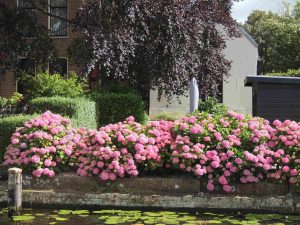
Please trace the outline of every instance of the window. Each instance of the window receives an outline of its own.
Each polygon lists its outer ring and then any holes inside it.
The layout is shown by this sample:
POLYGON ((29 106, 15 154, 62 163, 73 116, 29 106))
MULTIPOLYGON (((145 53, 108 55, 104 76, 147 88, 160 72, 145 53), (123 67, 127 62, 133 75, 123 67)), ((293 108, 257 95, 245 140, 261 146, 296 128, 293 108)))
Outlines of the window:
MULTIPOLYGON (((19 72, 20 72, 24 73, 28 75, 35 76, 36 72, 36 68, 35 64, 31 59, 27 58, 21 58, 19 62, 19 72)), ((21 81, 17 80, 17 92, 21 93, 21 94, 25 93, 25 87, 23 83, 21 81)))
POLYGON ((63 76, 67 76, 68 72, 68 59, 66 58, 56 58, 56 59, 49 63, 49 74, 59 74, 63 76))
MULTIPOLYGON (((31 16, 34 21, 37 20, 37 12, 34 4, 31 2, 27 0, 18 0, 18 8, 23 11, 30 16, 31 16)), ((28 37, 32 37, 33 35, 30 30, 29 27, 23 27, 21 28, 24 35, 24 36, 28 37)))
POLYGON ((50 16, 50 32, 51 36, 67 36, 67 18, 68 0, 50 0, 50 14, 53 15, 57 16, 59 17, 50 16))

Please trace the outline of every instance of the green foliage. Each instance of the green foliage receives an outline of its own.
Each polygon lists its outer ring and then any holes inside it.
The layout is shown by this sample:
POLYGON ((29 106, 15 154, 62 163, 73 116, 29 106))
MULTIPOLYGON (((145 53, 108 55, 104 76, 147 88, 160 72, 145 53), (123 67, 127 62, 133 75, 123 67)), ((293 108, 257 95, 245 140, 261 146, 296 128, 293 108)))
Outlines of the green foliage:
POLYGON ((75 73, 70 73, 68 78, 64 78, 58 74, 49 75, 48 73, 40 73, 36 76, 32 76, 27 74, 20 75, 20 82, 23 85, 25 94, 28 98, 50 97, 57 96, 66 97, 70 97, 72 98, 81 96, 84 92, 84 83, 79 79, 75 73))
POLYGON ((4 105, 5 107, 8 101, 8 99, 6 98, 0 97, 0 109, 4 107, 4 105))
POLYGON ((174 121, 180 119, 183 115, 182 113, 178 112, 164 112, 150 116, 150 120, 158 121, 159 120, 174 121))
POLYGON ((23 125, 23 123, 36 116, 37 115, 19 115, 17 116, 13 116, 0 119, 0 162, 4 161, 3 160, 3 156, 5 152, 6 147, 10 144, 10 139, 17 127, 22 127, 23 125))
POLYGON ((134 116, 137 122, 144 123, 147 119, 145 111, 144 104, 142 99, 139 95, 131 93, 124 94, 110 93, 92 93, 92 97, 96 102, 99 113, 99 124, 102 125, 123 121, 130 116, 134 116))
POLYGON ((273 76, 279 76, 294 77, 300 77, 300 69, 289 69, 288 71, 284 73, 285 72, 279 72, 269 73, 266 75, 273 76))
POLYGON ((300 18, 300 1, 297 1, 294 7, 293 14, 293 15, 295 18, 295 19, 299 20, 300 18))
POLYGON ((200 112, 202 111, 206 112, 210 114, 223 115, 225 115, 228 110, 227 106, 223 105, 225 104, 218 103, 218 101, 213 97, 208 97, 206 101, 200 101, 199 106, 198 108, 200 112))
POLYGON ((20 103, 23 99, 23 95, 19 93, 15 92, 14 92, 13 96, 12 96, 8 99, 7 104, 10 105, 15 106, 19 104, 17 103, 20 103))
POLYGON ((66 116, 70 118, 72 122, 72 126, 77 127, 97 128, 97 120, 96 103, 88 99, 82 98, 77 98, 55 97, 43 97, 34 99, 29 102, 29 114, 36 113, 42 113, 49 110, 53 113, 63 115, 61 116, 66 116))
POLYGON ((294 13, 289 12, 292 11, 286 6, 282 14, 277 14, 272 12, 258 11, 252 11, 244 25, 245 28, 256 41, 258 43, 260 60, 258 64, 258 74, 265 74, 273 72, 284 72, 290 69, 298 69, 300 64, 300 40, 299 35, 300 25, 300 21, 297 17, 297 11, 294 7, 294 13))

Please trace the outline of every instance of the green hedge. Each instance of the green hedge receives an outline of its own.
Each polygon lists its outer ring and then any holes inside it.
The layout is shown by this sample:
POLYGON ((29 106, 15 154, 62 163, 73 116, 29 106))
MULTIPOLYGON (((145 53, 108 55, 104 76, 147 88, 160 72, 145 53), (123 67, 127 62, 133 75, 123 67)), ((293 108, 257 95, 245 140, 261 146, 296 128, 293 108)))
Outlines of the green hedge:
POLYGON ((139 95, 132 93, 123 94, 121 93, 94 93, 90 96, 96 101, 99 114, 99 124, 102 125, 123 121, 129 116, 134 116, 137 122, 143 123, 147 120, 147 116, 146 116, 144 104, 142 99, 139 95))
POLYGON ((34 99, 29 102, 29 114, 37 113, 40 114, 44 112, 49 110, 53 113, 60 114, 60 115, 69 117, 71 119, 73 127, 78 127, 97 128, 97 119, 96 104, 95 102, 85 98, 77 98, 55 97, 43 97, 34 99))
POLYGON ((265 75, 272 76, 277 76, 292 77, 300 77, 300 69, 290 69, 286 72, 275 72, 267 74, 265 75))
POLYGON ((3 157, 7 146, 10 144, 10 140, 12 135, 16 129, 18 127, 22 127, 24 123, 25 122, 32 118, 36 116, 37 115, 18 115, 16 116, 12 116, 0 119, 0 159, 1 163, 3 161, 3 157))

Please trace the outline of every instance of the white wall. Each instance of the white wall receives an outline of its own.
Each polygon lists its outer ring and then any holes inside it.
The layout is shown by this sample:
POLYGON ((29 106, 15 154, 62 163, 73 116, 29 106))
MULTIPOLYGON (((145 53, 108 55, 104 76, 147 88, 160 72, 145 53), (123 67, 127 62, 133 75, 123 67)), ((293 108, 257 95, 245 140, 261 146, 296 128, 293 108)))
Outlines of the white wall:
POLYGON ((230 74, 229 78, 223 82, 223 103, 229 107, 243 113, 247 113, 252 114, 252 87, 244 87, 244 81, 247 75, 257 75, 257 68, 258 50, 248 39, 244 34, 242 37, 227 41, 227 47, 224 52, 225 56, 228 60, 232 61, 231 67, 230 74))
POLYGON ((189 112, 189 108, 190 106, 188 94, 186 95, 188 96, 179 96, 179 98, 181 102, 180 104, 177 99, 178 96, 173 96, 170 102, 167 101, 166 97, 162 96, 159 102, 157 98, 158 94, 158 92, 157 90, 153 90, 151 91, 150 92, 150 107, 149 112, 150 116, 164 112, 176 112, 180 113, 185 114, 189 112))
MULTIPOLYGON (((237 38, 227 41, 227 47, 224 52, 225 56, 228 60, 232 61, 231 67, 230 74, 229 78, 223 82, 223 101, 229 108, 240 111, 239 112, 252 114, 252 87, 244 87, 244 81, 247 75, 257 75, 257 70, 258 49, 243 33, 241 38, 237 38)), ((150 107, 149 111, 150 115, 156 114, 162 112, 174 112, 189 113, 189 97, 180 96, 181 104, 179 104, 177 100, 177 96, 174 96, 169 105, 166 98, 162 96, 160 101, 157 100, 157 90, 150 92, 150 107)))

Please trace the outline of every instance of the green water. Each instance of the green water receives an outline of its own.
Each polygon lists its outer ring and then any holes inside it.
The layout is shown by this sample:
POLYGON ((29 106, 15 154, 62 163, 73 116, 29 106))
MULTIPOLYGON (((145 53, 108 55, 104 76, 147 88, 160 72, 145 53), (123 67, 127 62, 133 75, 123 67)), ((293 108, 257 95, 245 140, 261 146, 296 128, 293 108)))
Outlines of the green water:
POLYGON ((253 225, 266 224, 280 225, 287 224, 300 225, 300 216, 275 214, 243 214, 239 213, 225 214, 218 214, 206 212, 197 213, 166 211, 155 211, 123 210, 99 210, 95 211, 83 210, 40 210, 24 209, 19 216, 15 216, 12 221, 8 220, 7 209, 0 210, 0 225, 94 225, 115 224, 138 225, 146 225, 150 224, 159 225, 193 225, 216 224, 229 224, 253 225))

